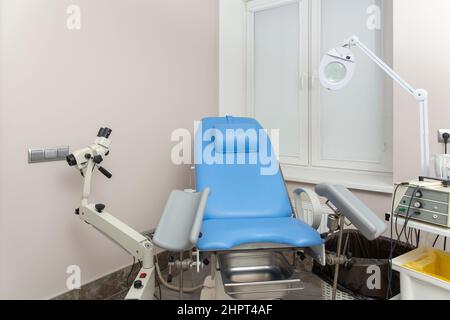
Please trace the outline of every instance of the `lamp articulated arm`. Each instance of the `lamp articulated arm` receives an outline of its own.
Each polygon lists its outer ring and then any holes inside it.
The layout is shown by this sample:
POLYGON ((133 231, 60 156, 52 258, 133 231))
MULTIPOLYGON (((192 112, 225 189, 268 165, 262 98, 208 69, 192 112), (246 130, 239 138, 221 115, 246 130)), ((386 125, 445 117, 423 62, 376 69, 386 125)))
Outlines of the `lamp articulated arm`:
POLYGON ((420 140, 421 156, 421 176, 429 176, 430 160, 429 133, 429 121, 428 98, 428 92, 423 89, 415 89, 407 82, 365 45, 356 36, 352 36, 343 46, 346 47, 356 46, 373 61, 398 84, 418 101, 420 105, 420 130, 421 136, 420 140))

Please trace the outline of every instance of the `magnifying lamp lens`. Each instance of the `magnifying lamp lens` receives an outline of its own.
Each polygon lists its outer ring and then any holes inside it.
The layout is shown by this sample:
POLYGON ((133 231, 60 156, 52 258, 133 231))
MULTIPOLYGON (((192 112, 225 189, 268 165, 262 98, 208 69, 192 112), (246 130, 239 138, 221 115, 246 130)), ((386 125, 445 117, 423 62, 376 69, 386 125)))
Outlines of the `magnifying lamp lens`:
POLYGON ((324 71, 326 79, 330 82, 333 83, 337 83, 345 79, 345 78, 347 74, 347 70, 345 66, 341 63, 336 61, 330 63, 326 66, 324 71))

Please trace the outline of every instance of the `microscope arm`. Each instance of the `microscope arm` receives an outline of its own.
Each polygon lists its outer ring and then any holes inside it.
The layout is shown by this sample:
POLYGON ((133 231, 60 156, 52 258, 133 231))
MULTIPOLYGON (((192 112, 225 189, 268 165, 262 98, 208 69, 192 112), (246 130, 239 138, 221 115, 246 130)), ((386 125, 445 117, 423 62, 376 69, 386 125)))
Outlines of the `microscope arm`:
POLYGON ((84 174, 83 196, 79 213, 80 218, 92 226, 132 255, 138 261, 142 262, 142 268, 137 277, 126 298, 127 299, 137 300, 152 299, 154 294, 154 282, 155 272, 154 268, 153 245, 146 237, 105 211, 103 205, 89 204, 90 189, 92 176, 95 165, 94 161, 90 159, 87 164, 84 174))
POLYGON ((89 224, 116 243, 143 264, 143 268, 148 269, 153 266, 153 247, 151 243, 147 238, 107 212, 106 211, 98 212, 94 204, 91 204, 80 207, 80 218, 89 224))

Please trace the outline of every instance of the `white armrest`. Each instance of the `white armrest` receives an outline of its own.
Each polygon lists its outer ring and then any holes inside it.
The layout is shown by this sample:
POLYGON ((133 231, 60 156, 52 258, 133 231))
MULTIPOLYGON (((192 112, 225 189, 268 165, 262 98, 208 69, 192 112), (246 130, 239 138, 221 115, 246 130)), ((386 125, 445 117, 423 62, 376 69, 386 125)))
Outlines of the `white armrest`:
POLYGON ((200 199, 192 228, 190 236, 190 239, 191 243, 195 245, 198 241, 202 225, 205 210, 208 198, 210 193, 210 189, 208 188, 201 193, 200 199))
POLYGON ((339 213, 346 217, 368 240, 374 240, 384 233, 387 228, 386 224, 370 209, 351 192, 346 187, 339 185, 321 184, 316 187, 316 192, 321 196, 327 199, 338 209, 339 213))
POLYGON ((178 191, 173 191, 170 195, 158 226, 153 237, 153 241, 157 246, 167 250, 179 252, 189 250, 195 247, 198 240, 202 224, 205 209, 210 190, 206 188, 203 192, 197 193, 178 191))

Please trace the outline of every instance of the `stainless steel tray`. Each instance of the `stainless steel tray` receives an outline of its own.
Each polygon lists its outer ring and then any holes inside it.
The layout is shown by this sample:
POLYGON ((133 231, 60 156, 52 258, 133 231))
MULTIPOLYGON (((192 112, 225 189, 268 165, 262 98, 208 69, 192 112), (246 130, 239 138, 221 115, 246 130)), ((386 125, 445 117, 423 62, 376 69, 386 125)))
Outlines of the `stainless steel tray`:
POLYGON ((237 299, 280 299, 286 296, 289 292, 301 290, 304 288, 300 279, 295 277, 294 269, 288 262, 281 252, 266 251, 262 252, 229 253, 219 254, 219 261, 222 279, 226 293, 230 296, 237 299))

